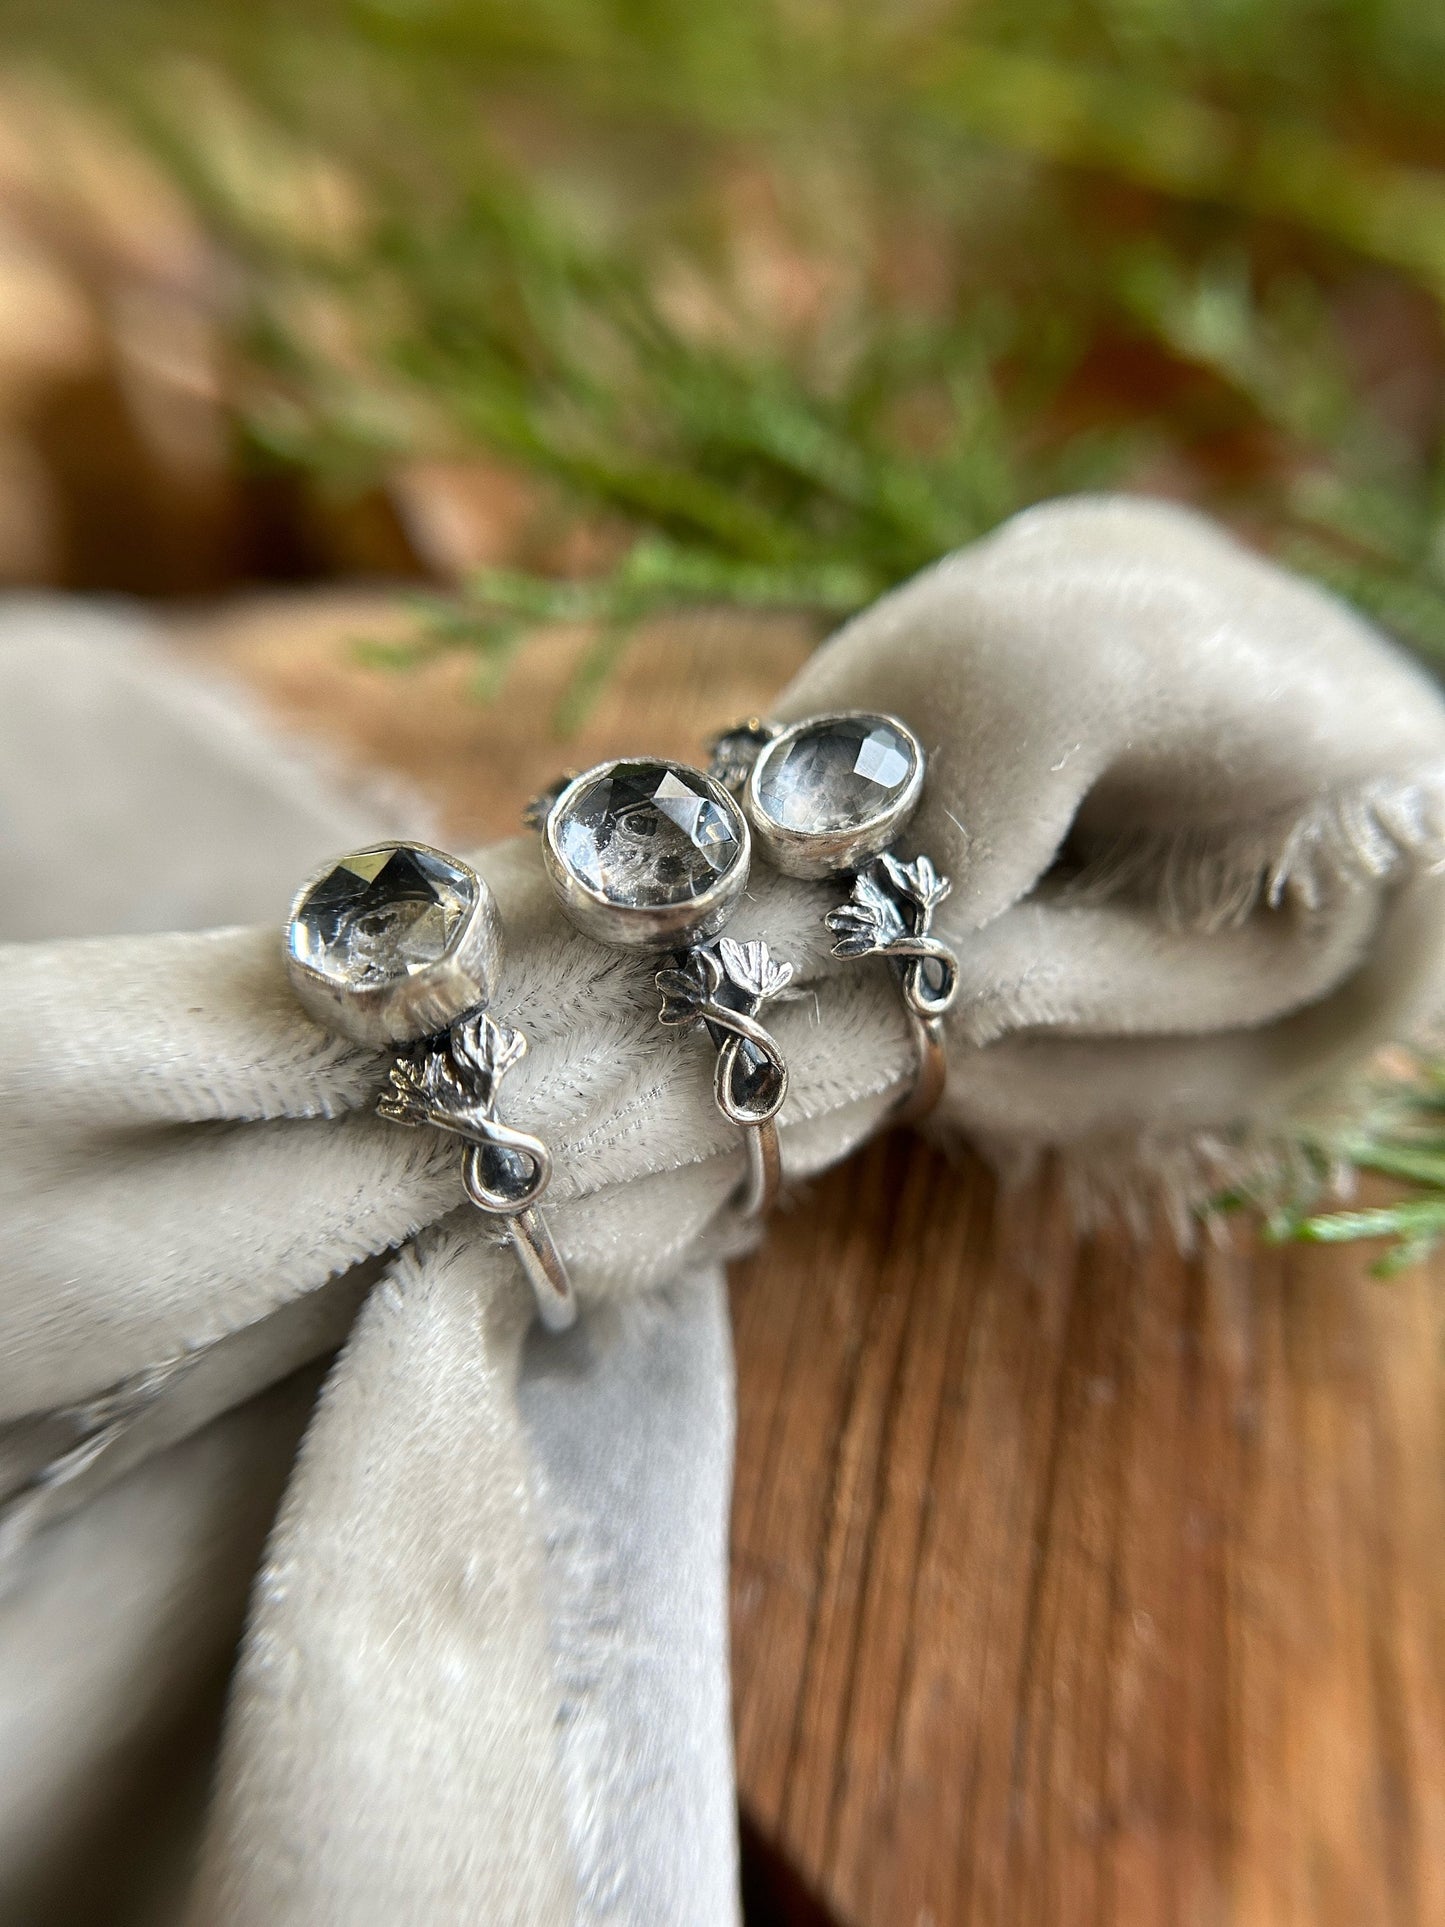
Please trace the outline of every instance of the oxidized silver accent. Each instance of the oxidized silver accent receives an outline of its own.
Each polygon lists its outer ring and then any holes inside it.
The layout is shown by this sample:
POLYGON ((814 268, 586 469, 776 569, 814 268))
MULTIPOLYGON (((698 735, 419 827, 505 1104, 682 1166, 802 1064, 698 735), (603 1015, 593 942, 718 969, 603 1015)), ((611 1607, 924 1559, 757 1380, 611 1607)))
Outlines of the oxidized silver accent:
POLYGON ((500 964, 502 942, 499 912, 483 879, 465 863, 427 845, 386 841, 323 865, 299 889, 292 903, 286 930, 286 961, 291 984, 303 1007, 321 1024, 371 1048, 405 1044, 443 1029, 467 1011, 487 1001, 500 964), (303 954, 302 921, 308 902, 336 871, 350 861, 414 851, 455 871, 470 897, 470 906, 462 913, 443 954, 419 968, 360 984, 318 967, 303 954))
POLYGON ((695 947, 656 973, 655 984, 663 999, 658 1021, 683 1028, 705 1026, 717 1049, 714 1096, 723 1115, 744 1130, 749 1176, 739 1207, 747 1217, 763 1214, 774 1202, 781 1180, 781 1158, 776 1121, 788 1089, 788 1066, 774 1037, 755 1019, 762 1006, 785 991, 794 974, 791 963, 775 958, 765 942, 740 943, 725 937, 695 947))
POLYGON ((713 777, 670 759, 628 758, 597 765, 537 800, 526 813, 530 821, 540 820, 544 860, 551 882, 570 920, 585 934, 620 947, 659 950, 675 949, 708 939, 722 929, 746 886, 751 848, 747 822, 735 799, 713 777), (595 784, 620 770, 650 763, 701 786, 707 802, 724 814, 737 852, 709 886, 672 903, 619 901, 581 876, 562 846, 561 833, 570 808, 595 784))
MULTIPOLYGON (((911 820, 922 794, 926 761, 920 740, 897 718, 858 711, 841 711, 806 719, 777 731, 761 745, 748 772, 742 794, 748 821, 764 854, 782 873, 804 879, 818 879, 847 870, 857 870, 892 844, 911 820), (785 824, 765 806, 762 794, 771 770, 785 758, 800 738, 833 724, 875 722, 897 734, 909 748, 912 770, 897 796, 843 828, 785 824)), ((726 737, 734 767, 744 745, 726 737)), ((762 726, 748 725, 750 735, 762 726)))
POLYGON ((300 1002, 315 1019, 359 1043, 397 1050, 377 1111, 398 1124, 441 1128, 466 1140, 462 1179, 475 1207, 503 1220, 547 1326, 557 1331, 573 1323, 577 1309, 568 1274, 537 1205, 551 1177, 552 1157, 542 1140, 501 1123, 496 1107, 500 1080, 526 1053, 526 1037, 483 1009, 500 966, 504 943, 500 915, 483 878, 458 859, 424 845, 389 841, 320 867, 295 896, 284 938, 288 973, 300 1002), (423 944, 398 943, 388 912, 421 901, 430 913, 431 898, 418 894, 429 873, 445 897, 446 916, 428 926, 423 944), (428 872, 410 865, 409 891, 364 904, 365 885, 384 876, 382 858, 421 858, 428 872), (319 927, 316 894, 338 877, 346 889, 350 868, 364 895, 354 931, 346 931, 347 904, 329 891, 326 931, 319 927))
POLYGON ((577 779, 580 773, 570 769, 554 779, 547 788, 530 798, 523 808, 522 819, 526 827, 538 831, 542 830, 551 811, 564 790, 577 779))
POLYGON ((776 1118, 787 1091, 787 1067, 776 1041, 756 1020, 757 1010, 791 981, 793 966, 772 957, 765 943, 740 945, 718 935, 747 884, 752 846, 746 819, 734 796, 714 777, 667 759, 633 759, 603 764, 543 793, 526 814, 542 831, 544 860, 552 885, 569 919, 587 935, 622 947, 675 952, 674 961, 656 971, 655 981, 664 998, 658 1020, 669 1025, 704 1025, 719 1050, 714 1092, 722 1114, 742 1130, 749 1168, 739 1206, 749 1217, 770 1208, 782 1180, 776 1118), (671 772, 720 816, 733 852, 715 881, 672 902, 646 901, 646 878, 636 889, 607 893, 581 874, 563 844, 568 815, 597 783, 622 772, 671 772))
POLYGON ((505 1125, 497 1115, 498 1088, 506 1073, 524 1057, 528 1046, 525 1034, 480 1009, 454 1023, 444 1035, 429 1040, 398 1056, 389 1073, 389 1089, 377 1103, 378 1113, 407 1126, 431 1125, 466 1140, 462 1179, 470 1200, 480 1211, 502 1218, 536 1296, 543 1322, 552 1330, 564 1329, 575 1320, 576 1309, 568 1275, 537 1207, 553 1174, 551 1153, 539 1137, 505 1125))
POLYGON ((762 749, 782 733, 783 726, 756 718, 750 719, 716 736, 708 745, 710 759, 709 773, 735 796, 743 796, 748 779, 762 749))
POLYGON ((923 1117, 941 1097, 947 1070, 941 1020, 954 1001, 958 986, 958 961, 950 948, 930 935, 933 911, 950 893, 951 883, 924 854, 909 865, 886 853, 854 878, 849 901, 827 914, 824 921, 834 936, 833 955, 841 957, 883 956, 894 968, 914 1039, 919 1064, 914 1084, 899 1111, 900 1118, 923 1117))
POLYGON ((893 968, 914 1042, 917 1066, 913 1083, 896 1112, 900 1120, 920 1119, 939 1101, 947 1078, 942 1019, 957 995, 958 965, 952 949, 931 935, 933 913, 952 888, 925 854, 906 864, 886 852, 911 819, 921 798, 927 762, 919 739, 898 718, 860 710, 816 716, 786 727, 750 721, 716 739, 713 774, 741 791, 749 820, 763 850, 782 873, 809 880, 853 871, 851 897, 825 917, 836 957, 883 956, 893 968), (770 770, 804 736, 843 722, 879 724, 898 737, 911 751, 911 771, 886 804, 842 826, 783 823, 765 807, 762 794, 770 770))

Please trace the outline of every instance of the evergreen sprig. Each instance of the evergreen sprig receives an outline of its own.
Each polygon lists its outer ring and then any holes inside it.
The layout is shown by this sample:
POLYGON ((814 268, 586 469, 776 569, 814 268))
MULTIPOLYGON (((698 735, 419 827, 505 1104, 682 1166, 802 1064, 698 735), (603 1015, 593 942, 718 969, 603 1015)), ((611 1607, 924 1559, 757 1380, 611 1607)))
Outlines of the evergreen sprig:
POLYGON ((1266 1209, 1266 1227, 1273 1239, 1329 1243, 1380 1241, 1384 1249, 1372 1268, 1377 1275, 1389 1277, 1429 1257, 1445 1239, 1445 1062, 1426 1059, 1406 1074, 1377 1083, 1350 1129, 1326 1136, 1306 1136, 1299 1146, 1305 1172, 1288 1200, 1266 1209), (1322 1198, 1363 1172, 1406 1187, 1405 1195, 1385 1203, 1355 1208, 1320 1209, 1322 1198))
MULTIPOLYGON (((981 0, 924 9, 734 0, 246 0, 9 0, 7 38, 128 111, 203 213, 238 272, 239 425, 253 460, 283 464, 333 490, 372 485, 401 456, 482 452, 527 470, 565 513, 631 532, 620 560, 585 581, 525 568, 481 572, 461 596, 428 602, 417 647, 472 652, 485 693, 537 623, 582 621, 595 635, 559 723, 574 725, 638 621, 698 601, 803 608, 823 627, 1027 502, 1083 483, 1166 479, 1371 611, 1430 660, 1445 664, 1445 408, 1438 312, 1445 295, 1445 13, 1412 0, 1286 0, 1254 7, 1186 0, 981 0), (1414 400, 1365 371, 1350 301, 1382 292, 1393 314, 1415 314, 1414 400)), ((1445 1230, 1445 1072, 1428 1071, 1373 1109, 1345 1144, 1303 1146, 1315 1194, 1274 1218, 1280 1232, 1315 1239, 1385 1236, 1393 1265, 1422 1255, 1445 1230), (1318 1205, 1339 1160, 1409 1185, 1404 1203, 1342 1213, 1318 1205)))

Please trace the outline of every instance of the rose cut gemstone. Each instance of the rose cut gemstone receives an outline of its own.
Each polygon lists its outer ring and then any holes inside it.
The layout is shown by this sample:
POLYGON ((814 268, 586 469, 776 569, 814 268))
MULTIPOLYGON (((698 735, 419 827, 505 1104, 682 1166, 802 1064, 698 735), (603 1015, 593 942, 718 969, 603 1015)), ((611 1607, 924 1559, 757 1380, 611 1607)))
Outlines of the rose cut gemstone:
POLYGON ((370 989, 397 982, 442 960, 476 902, 476 889, 468 873, 433 851, 403 845, 359 852, 342 859, 305 897, 291 925, 290 940, 296 958, 347 989, 370 989))
POLYGON ((756 783, 756 805, 775 823, 791 831, 829 833, 853 831, 888 811, 904 794, 915 773, 917 753, 912 741, 886 718, 875 716, 841 716, 821 719, 805 727, 773 753, 765 752, 756 783))
POLYGON ((719 801, 712 786, 683 766, 653 761, 626 761, 612 764, 569 796, 551 825, 552 839, 571 873, 610 904, 643 909, 682 905, 704 894, 736 864, 743 852, 742 825, 735 813, 719 801))

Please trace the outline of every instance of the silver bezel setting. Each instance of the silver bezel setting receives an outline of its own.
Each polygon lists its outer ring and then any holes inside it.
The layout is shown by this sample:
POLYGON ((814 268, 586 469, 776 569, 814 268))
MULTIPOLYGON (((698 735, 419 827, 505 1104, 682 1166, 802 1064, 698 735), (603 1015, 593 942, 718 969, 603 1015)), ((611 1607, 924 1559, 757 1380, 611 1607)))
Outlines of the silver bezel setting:
POLYGON ((365 1046, 406 1046, 442 1031, 468 1012, 489 1001, 503 955, 502 924, 494 898, 480 875, 453 855, 408 839, 383 839, 320 865, 297 891, 291 905, 284 937, 287 972, 298 1000, 315 1020, 365 1046), (315 967, 296 952, 296 925, 309 895, 347 858, 395 850, 414 850, 460 871, 473 892, 473 905, 459 923, 441 957, 404 976, 369 986, 347 985, 315 967))
POLYGON ((915 813, 922 794, 926 762, 923 746, 913 731, 896 716, 868 710, 846 710, 812 716, 783 729, 762 748, 751 769, 744 792, 744 805, 748 821, 765 856, 781 873, 801 879, 821 879, 840 872, 856 870, 887 849, 903 831, 915 813), (874 721, 897 731, 910 744, 914 769, 902 792, 883 808, 854 825, 838 830, 786 827, 769 814, 760 801, 760 783, 771 763, 786 754, 797 738, 831 724, 860 720, 874 721))
POLYGON ((684 949, 719 933, 747 885, 751 855, 751 839, 746 817, 734 798, 722 785, 696 768, 671 758, 632 756, 602 762, 572 779, 554 799, 542 825, 544 863, 554 889, 569 920, 586 935, 609 944, 646 951, 684 949), (601 893, 574 871, 559 845, 558 828, 571 802, 594 782, 625 765, 645 763, 673 771, 702 786, 709 800, 730 819, 739 848, 732 862, 706 890, 670 905, 621 904, 601 893))

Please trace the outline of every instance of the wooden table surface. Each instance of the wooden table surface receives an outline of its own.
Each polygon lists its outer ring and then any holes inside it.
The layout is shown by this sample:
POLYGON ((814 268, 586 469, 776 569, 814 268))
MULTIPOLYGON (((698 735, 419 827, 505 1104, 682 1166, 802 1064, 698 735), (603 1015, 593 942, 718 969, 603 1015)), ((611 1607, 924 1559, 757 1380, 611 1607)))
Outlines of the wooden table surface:
POLYGON ((1079 1239, 1050 1188, 999 1208, 988 1175, 898 1134, 828 1177, 732 1281, 740 1395, 733 1537, 734 1668, 739 1781, 745 1812, 824 1905, 816 1918, 876 1927, 954 1927, 954 1923, 1310 1923, 1312 1927, 1445 1922, 1445 1271, 1372 1280, 1358 1250, 1211 1248, 1183 1260, 1165 1235, 1141 1249, 1123 1234, 1079 1239))
MULTIPOLYGON (((733 1529, 734 1698, 750 1924, 832 1922, 838 1927, 1314 1926, 1445 1923, 1445 1266, 1380 1283, 1358 1249, 1207 1249, 1185 1260, 1163 1235, 1142 1248, 1120 1232, 1079 1239, 1049 1185, 1001 1206, 984 1171, 895 1134, 817 1184, 732 1278, 738 1370, 738 1450, 733 1529)), ((384 601, 331 597, 269 599, 177 632, 186 655, 245 681, 279 717, 369 772, 382 768, 423 788, 458 839, 508 834, 521 800, 556 767, 634 748, 693 753, 706 728, 763 705, 807 645, 797 629, 740 627, 721 652, 705 630, 642 641, 578 741, 551 742, 544 716, 578 657, 579 638, 556 634, 525 658, 501 706, 468 702, 456 663, 401 678, 358 667, 351 641, 398 624, 384 601)))

